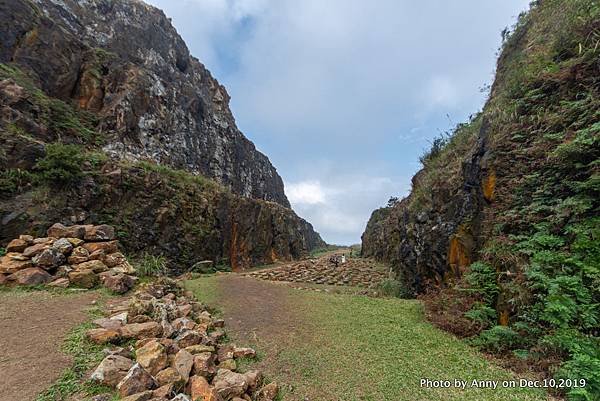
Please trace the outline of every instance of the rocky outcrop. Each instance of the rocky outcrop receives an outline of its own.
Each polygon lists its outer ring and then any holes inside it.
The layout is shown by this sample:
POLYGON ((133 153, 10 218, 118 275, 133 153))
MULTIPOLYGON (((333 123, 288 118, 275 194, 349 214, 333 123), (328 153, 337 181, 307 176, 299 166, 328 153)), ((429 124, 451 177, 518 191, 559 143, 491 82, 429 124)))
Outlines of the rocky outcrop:
POLYGON ((134 269, 119 250, 118 242, 115 238, 115 229, 107 225, 75 225, 67 227, 57 222, 47 230, 47 236, 38 238, 28 235, 22 235, 8 243, 7 254, 0 258, 0 283, 7 285, 46 285, 57 288, 65 288, 72 286, 89 289, 101 284, 115 293, 122 294, 132 289, 137 280, 134 269))
POLYGON ((226 92, 200 63, 189 55, 187 48, 161 11, 138 1, 29 1, 0 3, 0 162, 0 248, 24 231, 41 237, 56 220, 64 224, 112 224, 128 254, 148 253, 166 256, 175 271, 188 270, 198 262, 211 261, 213 265, 227 265, 236 270, 254 265, 297 258, 324 244, 311 225, 297 216, 289 207, 280 178, 267 159, 237 129, 230 111, 226 92))
MULTIPOLYGON (((94 132, 87 132, 109 155, 132 160, 148 160, 212 178, 242 196, 273 201, 289 208, 281 179, 267 158, 238 130, 228 105, 229 97, 225 89, 196 58, 191 57, 185 44, 162 11, 137 0, 118 1, 110 0, 76 1, 31 0, 15 1, 2 0, 0 4, 0 63, 9 63, 25 72, 47 96, 75 104, 79 109, 90 113, 94 132)), ((31 136, 42 141, 81 141, 81 132, 68 132, 73 126, 57 126, 39 130, 39 121, 21 122, 31 136)), ((20 117, 13 112, 12 120, 20 117)))
POLYGON ((132 298, 111 307, 105 318, 94 321, 98 328, 87 331, 88 338, 97 343, 109 345, 104 351, 107 355, 91 375, 90 379, 95 382, 116 389, 123 400, 144 400, 155 399, 177 401, 203 400, 207 401, 246 400, 273 401, 279 395, 276 383, 263 383, 262 374, 257 370, 250 370, 243 373, 237 372, 237 361, 242 358, 253 359, 257 353, 251 348, 239 347, 231 343, 225 343, 224 320, 214 318, 201 303, 194 301, 192 293, 183 291, 174 281, 163 278, 137 292, 132 298), (152 331, 138 330, 141 325, 151 326, 157 329, 152 331), (127 341, 134 342, 134 346, 126 345, 127 341))

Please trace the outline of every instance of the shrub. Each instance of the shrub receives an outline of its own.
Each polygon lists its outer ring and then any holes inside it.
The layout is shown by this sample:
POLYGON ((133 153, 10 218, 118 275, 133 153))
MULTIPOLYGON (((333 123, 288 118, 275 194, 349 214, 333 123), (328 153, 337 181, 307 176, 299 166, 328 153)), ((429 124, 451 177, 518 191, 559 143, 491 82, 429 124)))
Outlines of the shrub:
POLYGON ((46 145, 46 153, 45 157, 38 161, 35 167, 42 181, 51 184, 65 186, 73 184, 79 180, 83 175, 81 165, 84 159, 79 146, 57 143, 46 145))
POLYGON ((495 270, 488 264, 481 262, 475 262, 470 267, 469 272, 465 275, 465 279, 469 286, 469 290, 480 296, 486 304, 490 306, 494 305, 497 296, 499 292, 499 287, 497 281, 497 275, 495 270))
POLYGON ((410 298, 411 296, 410 292, 402 282, 398 280, 392 279, 386 279, 380 283, 377 287, 377 291, 381 294, 385 296, 403 298, 410 298))
POLYGON ((137 274, 141 277, 156 277, 166 275, 168 271, 167 266, 167 262, 166 258, 162 255, 156 256, 148 253, 144 253, 136 265, 137 274))
POLYGON ((503 326, 495 326, 486 330, 485 330, 477 337, 472 340, 474 344, 488 351, 500 353, 505 352, 511 349, 518 348, 518 346, 522 344, 520 334, 509 327, 503 326))
POLYGON ((0 248, 0 257, 6 255, 6 249, 4 248, 0 248))

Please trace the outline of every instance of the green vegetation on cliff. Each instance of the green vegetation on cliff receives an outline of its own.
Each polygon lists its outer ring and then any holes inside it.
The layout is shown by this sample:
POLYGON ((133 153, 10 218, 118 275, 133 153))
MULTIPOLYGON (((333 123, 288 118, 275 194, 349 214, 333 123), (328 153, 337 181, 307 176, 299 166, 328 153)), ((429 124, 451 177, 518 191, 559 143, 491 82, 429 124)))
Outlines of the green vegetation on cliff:
POLYGON ((435 322, 462 335, 475 335, 473 342, 490 351, 502 354, 519 366, 535 367, 558 379, 587 379, 586 388, 559 389, 572 400, 600 400, 600 3, 593 0, 545 0, 532 3, 530 12, 522 15, 511 33, 506 30, 495 82, 484 110, 468 123, 459 126, 450 138, 440 138, 422 159, 424 169, 415 176, 411 196, 396 205, 374 213, 363 239, 366 253, 394 263, 399 276, 419 292, 436 287, 442 290, 426 298, 435 322), (390 243, 383 244, 377 238, 386 238, 390 243))

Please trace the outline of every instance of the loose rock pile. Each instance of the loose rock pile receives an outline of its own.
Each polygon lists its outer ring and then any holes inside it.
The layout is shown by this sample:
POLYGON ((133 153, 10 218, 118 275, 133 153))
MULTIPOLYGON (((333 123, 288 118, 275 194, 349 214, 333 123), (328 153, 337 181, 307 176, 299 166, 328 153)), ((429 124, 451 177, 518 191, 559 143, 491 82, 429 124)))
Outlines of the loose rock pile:
POLYGON ((262 385, 262 374, 256 370, 238 374, 236 360, 245 357, 255 357, 255 351, 250 348, 241 348, 229 343, 221 343, 225 335, 224 321, 213 317, 201 303, 193 301, 190 292, 184 292, 172 279, 162 278, 137 292, 130 300, 112 307, 109 312, 110 316, 93 321, 99 328, 90 330, 87 334, 90 339, 98 343, 112 343, 111 348, 104 349, 107 355, 91 375, 91 380, 115 388, 124 401, 273 401, 279 389, 275 383, 262 385), (117 345, 135 340, 135 346, 122 347, 117 345))
POLYGON ((47 229, 47 237, 38 238, 28 235, 23 235, 7 244, 7 254, 0 259, 0 284, 11 285, 36 285, 45 284, 52 287, 66 288, 72 285, 77 287, 89 289, 101 283, 114 292, 123 293, 133 287, 136 281, 135 270, 127 261, 124 255, 119 252, 119 245, 115 237, 115 229, 107 225, 80 225, 66 226, 58 223, 47 229))
POLYGON ((369 288, 373 288, 388 277, 388 273, 378 268, 375 263, 367 259, 351 258, 347 259, 346 263, 340 265, 336 267, 328 261, 328 257, 320 257, 322 258, 305 260, 272 269, 258 271, 246 274, 248 276, 266 280, 276 281, 297 282, 317 284, 347 286, 353 286, 369 288))

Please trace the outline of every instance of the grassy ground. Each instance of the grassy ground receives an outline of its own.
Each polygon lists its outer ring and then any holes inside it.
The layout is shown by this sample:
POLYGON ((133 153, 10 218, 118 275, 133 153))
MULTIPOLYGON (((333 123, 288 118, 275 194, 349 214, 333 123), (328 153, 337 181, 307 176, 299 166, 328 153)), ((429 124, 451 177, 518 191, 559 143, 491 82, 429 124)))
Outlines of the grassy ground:
MULTIPOLYGON (((493 380, 498 381, 516 379, 511 373, 493 365, 479 353, 461 341, 435 328, 424 320, 421 305, 416 301, 374 298, 343 294, 329 294, 291 289, 283 285, 261 283, 261 290, 267 298, 271 287, 281 295, 286 316, 277 316, 272 328, 260 323, 254 332, 260 352, 270 360, 262 366, 268 376, 284 384, 285 400, 388 400, 392 401, 412 400, 541 400, 547 398, 543 392, 529 389, 510 388, 486 389, 468 388, 464 390, 456 388, 435 389, 421 387, 420 379, 467 380, 470 386, 472 380, 493 380), (276 327, 278 320, 286 323, 284 333, 276 327)), ((188 288, 193 290, 198 298, 209 304, 224 305, 243 304, 241 308, 224 309, 224 314, 234 319, 251 319, 256 309, 260 309, 260 305, 244 299, 244 287, 232 292, 226 285, 230 277, 226 275, 201 278, 187 283, 188 288)), ((275 305, 268 305, 267 310, 257 310, 258 314, 280 309, 275 305)), ((234 338, 238 336, 234 324, 228 330, 234 338)), ((242 282, 252 283, 253 279, 236 279, 242 282)))

